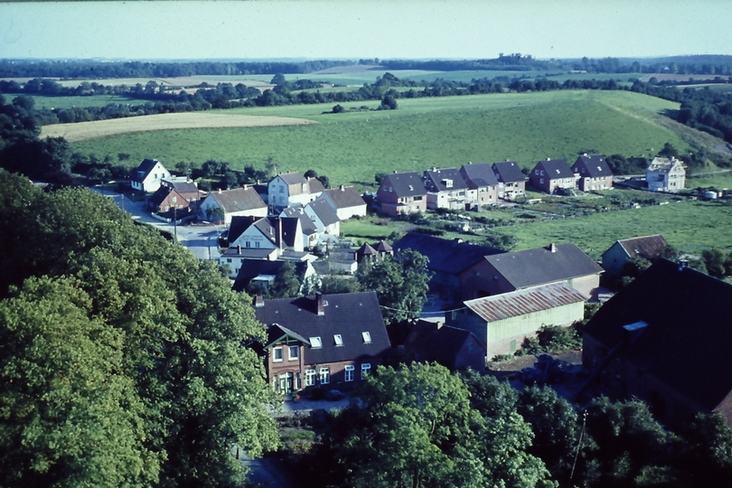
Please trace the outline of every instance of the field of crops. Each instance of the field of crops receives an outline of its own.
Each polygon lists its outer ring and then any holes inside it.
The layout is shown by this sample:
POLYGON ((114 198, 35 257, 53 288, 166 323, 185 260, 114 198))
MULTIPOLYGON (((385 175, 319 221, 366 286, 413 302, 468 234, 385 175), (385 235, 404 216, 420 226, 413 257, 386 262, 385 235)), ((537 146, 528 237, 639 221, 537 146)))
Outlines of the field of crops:
MULTIPOLYGON (((139 104, 151 103, 149 100, 137 99, 114 95, 75 96, 43 96, 33 95, 34 105, 36 109, 54 109, 52 108, 65 109, 75 107, 102 107, 108 104, 130 104, 134 105, 139 104)), ((15 94, 7 94, 6 97, 11 98, 18 95, 15 94)))
MULTIPOLYGON (((682 149, 687 148, 678 133, 662 124, 660 110, 677 108, 674 103, 636 93, 591 91, 559 91, 538 93, 486 95, 416 99, 401 99, 397 110, 324 114, 332 105, 305 105, 236 109, 219 112, 228 115, 263 115, 302 118, 318 122, 312 125, 281 127, 174 130, 132 133, 87 140, 74 144, 74 149, 99 156, 130 153, 133 161, 152 156, 172 166, 181 161, 200 163, 208 159, 225 160, 238 167, 249 164, 261 167, 270 156, 277 162, 279 169, 304 170, 311 168, 329 176, 334 183, 372 184, 375 173, 397 170, 421 170, 433 166, 454 166, 470 161, 491 161, 513 158, 526 167, 544 156, 573 158, 578 151, 592 149, 607 153, 622 153, 630 155, 651 155, 667 141, 682 149)), ((378 102, 358 102, 344 105, 349 108, 366 104, 375 108, 378 102)))

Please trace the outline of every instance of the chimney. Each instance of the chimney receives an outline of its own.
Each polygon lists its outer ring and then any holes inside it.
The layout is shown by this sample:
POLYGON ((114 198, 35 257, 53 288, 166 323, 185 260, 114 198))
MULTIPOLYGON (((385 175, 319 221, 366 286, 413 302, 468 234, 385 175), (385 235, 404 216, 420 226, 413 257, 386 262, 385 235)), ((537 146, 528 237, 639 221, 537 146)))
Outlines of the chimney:
POLYGON ((260 308, 264 306, 264 301, 263 296, 261 293, 257 293, 255 297, 255 308, 260 308))
POLYGON ((557 249, 557 247, 555 243, 550 243, 548 247, 548 250, 552 253, 556 253, 557 249))
POLYGON ((241 245, 237 245, 237 254, 241 255, 241 245))
POLYGON ((317 316, 321 316, 325 315, 325 309, 328 305, 328 304, 327 300, 323 297, 322 293, 316 293, 315 298, 316 302, 317 316))
POLYGON ((279 217, 277 218, 278 224, 278 241, 279 249, 282 250, 283 248, 282 239, 283 241, 282 230, 282 219, 283 218, 279 217))

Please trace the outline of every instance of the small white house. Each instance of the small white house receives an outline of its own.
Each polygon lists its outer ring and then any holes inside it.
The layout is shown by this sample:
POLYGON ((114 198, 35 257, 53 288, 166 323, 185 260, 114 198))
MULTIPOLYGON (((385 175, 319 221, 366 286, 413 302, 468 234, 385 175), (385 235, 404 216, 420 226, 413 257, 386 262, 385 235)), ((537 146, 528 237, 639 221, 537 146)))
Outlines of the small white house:
POLYGON ((319 198, 304 207, 304 212, 312 221, 318 233, 336 236, 340 236, 340 221, 334 208, 323 198, 319 198))
POLYGON ((334 208, 339 219, 343 221, 355 216, 366 216, 367 212, 367 207, 366 203, 358 192, 352 187, 347 187, 342 185, 336 188, 327 190, 323 192, 322 197, 334 208))
POLYGON ((293 217, 266 217, 262 218, 252 217, 234 217, 229 228, 228 239, 230 248, 238 246, 244 249, 278 249, 283 250, 288 249, 300 252, 304 251, 302 232, 299 218, 293 217))
POLYGON ((267 205, 252 187, 227 190, 220 190, 210 193, 203 202, 199 205, 199 219, 215 222, 222 221, 226 224, 230 224, 233 217, 238 216, 267 217, 267 205))
POLYGON ((672 158, 655 157, 646 170, 646 179, 649 191, 658 191, 675 192, 684 189, 685 185, 685 169, 682 161, 672 158))
POLYGON ((144 159, 133 173, 131 180, 131 185, 132 189, 148 193, 152 193, 156 191, 160 188, 162 180, 171 178, 171 174, 158 160, 152 159, 144 159))
POLYGON ((270 206, 280 209, 295 205, 305 205, 319 197, 325 189, 320 181, 315 178, 307 178, 299 173, 288 173, 275 176, 268 184, 268 202, 270 206))

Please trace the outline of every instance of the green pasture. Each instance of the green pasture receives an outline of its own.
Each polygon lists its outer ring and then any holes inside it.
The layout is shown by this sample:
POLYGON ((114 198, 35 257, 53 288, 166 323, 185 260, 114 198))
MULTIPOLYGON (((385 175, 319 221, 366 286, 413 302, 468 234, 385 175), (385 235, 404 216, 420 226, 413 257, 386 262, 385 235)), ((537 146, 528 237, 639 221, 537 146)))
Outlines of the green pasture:
MULTIPOLYGON (((51 108, 66 109, 76 107, 84 108, 87 107, 102 107, 112 103, 117 104, 139 104, 152 103, 150 100, 136 99, 115 95, 70 96, 42 96, 32 95, 36 109, 53 109, 51 108)), ((7 97, 12 97, 12 94, 8 94, 7 97)))
MULTIPOLYGON (((279 170, 305 170, 311 168, 329 176, 332 183, 354 183, 363 187, 373 183, 375 173, 399 170, 422 170, 434 166, 458 166, 468 161, 495 161, 510 158, 529 168, 537 160, 545 157, 573 159, 579 151, 591 149, 610 154, 651 155, 669 141, 683 150, 688 147, 674 129, 662 124, 660 111, 678 107, 674 103, 641 94, 616 91, 579 91, 503 94, 413 99, 400 99, 398 110, 323 114, 332 108, 332 104, 245 108, 221 111, 228 114, 275 115, 305 118, 319 123, 306 126, 172 130, 123 134, 73 143, 75 150, 100 156, 130 153, 133 161, 154 157, 171 166, 180 161, 189 161, 199 164, 209 159, 227 160, 236 168, 250 163, 261 168, 270 157, 275 161, 279 170)), ((376 108, 378 101, 343 103, 346 108, 365 105, 376 108)))

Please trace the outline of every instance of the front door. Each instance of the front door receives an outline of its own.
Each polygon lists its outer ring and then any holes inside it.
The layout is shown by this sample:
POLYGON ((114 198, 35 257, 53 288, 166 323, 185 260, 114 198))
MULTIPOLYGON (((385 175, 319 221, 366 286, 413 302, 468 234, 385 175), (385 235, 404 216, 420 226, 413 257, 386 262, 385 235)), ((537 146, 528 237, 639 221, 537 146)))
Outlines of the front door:
POLYGON ((279 383, 279 388, 280 392, 287 394, 291 392, 293 388, 293 373, 289 372, 278 375, 279 383))

